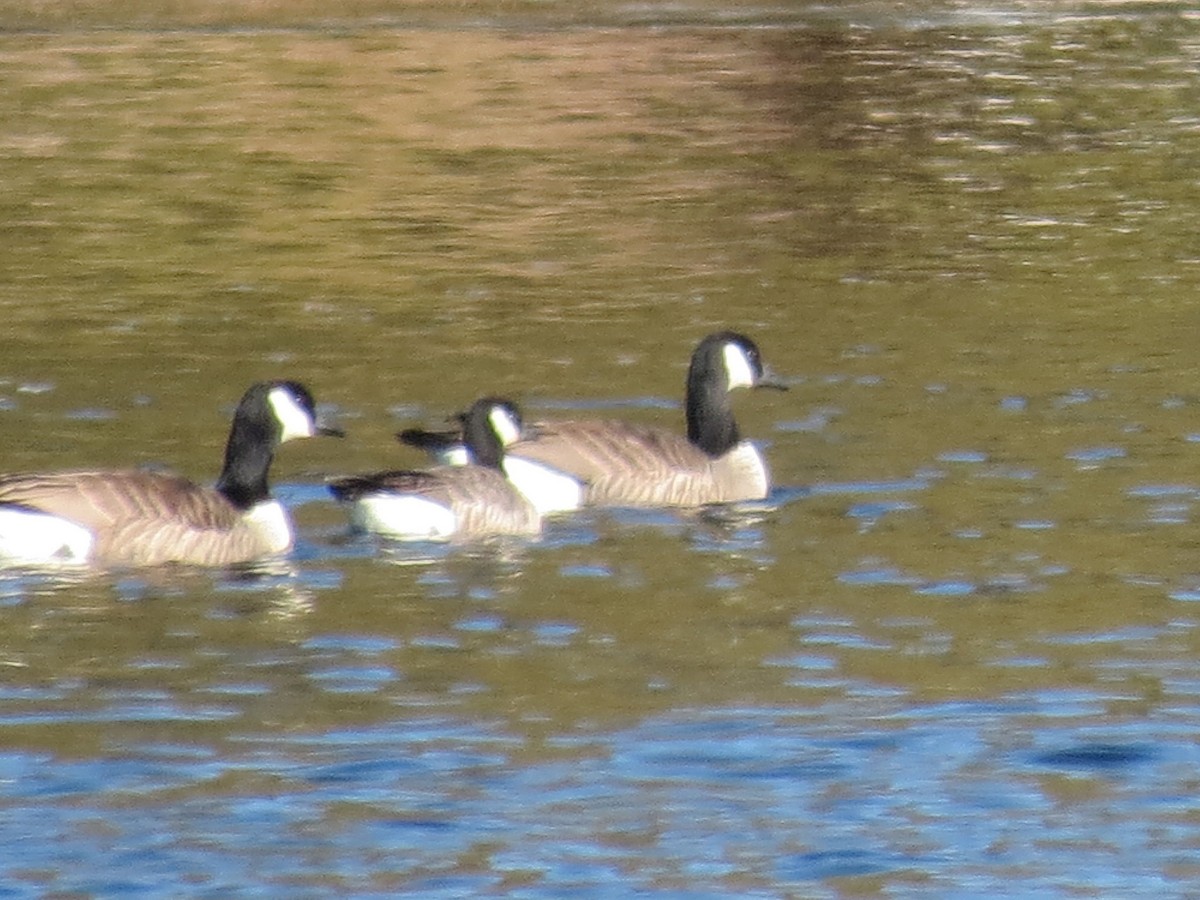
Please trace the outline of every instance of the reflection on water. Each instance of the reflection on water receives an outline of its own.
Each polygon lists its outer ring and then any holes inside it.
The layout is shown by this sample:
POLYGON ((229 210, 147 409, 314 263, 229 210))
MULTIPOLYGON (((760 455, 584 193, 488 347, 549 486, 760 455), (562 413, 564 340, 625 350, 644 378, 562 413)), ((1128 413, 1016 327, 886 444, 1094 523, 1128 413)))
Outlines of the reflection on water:
POLYGON ((1197 654, 1195 315, 1195 16, 1170 9, 897 7, 855 3, 770 12, 748 23, 702 3, 673 6, 687 26, 645 27, 637 17, 560 28, 583 8, 561 4, 530 27, 284 29, 11 33, 0 39, 1 302, 7 338, 0 376, 5 469, 168 463, 197 479, 215 475, 232 401, 256 377, 302 377, 351 433, 344 443, 292 447, 273 469, 302 537, 288 564, 236 572, 16 573, 0 580, 0 879, 15 894, 467 893, 724 895, 1194 893, 1197 654), (601 510, 552 519, 538 541, 403 546, 352 534, 322 486, 329 475, 421 462, 392 438, 400 426, 437 421, 481 393, 511 393, 537 414, 606 414, 680 429, 683 373, 696 338, 721 326, 745 330, 793 385, 786 397, 736 396, 742 434, 762 442, 777 484, 765 503, 703 512, 601 510))

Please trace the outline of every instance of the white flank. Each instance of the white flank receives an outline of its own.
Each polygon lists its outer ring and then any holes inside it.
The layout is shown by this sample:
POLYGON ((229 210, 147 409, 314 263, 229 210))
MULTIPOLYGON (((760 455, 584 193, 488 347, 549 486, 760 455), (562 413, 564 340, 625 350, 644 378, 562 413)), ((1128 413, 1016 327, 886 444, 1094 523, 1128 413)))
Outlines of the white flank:
POLYGON ((451 510, 442 505, 420 497, 400 494, 377 494, 362 497, 352 503, 349 513, 352 523, 360 529, 401 539, 422 540, 447 538, 453 535, 457 526, 456 517, 451 510))
POLYGON ((261 536, 270 553, 283 553, 292 547, 293 537, 290 519, 282 504, 275 500, 267 500, 252 507, 243 514, 243 519, 249 527, 261 536))
POLYGON ((13 508, 2 508, 0 512, 0 563, 11 565, 77 566, 88 564, 94 538, 90 532, 73 522, 43 513, 13 508))
POLYGON ((724 359, 730 390, 740 387, 753 387, 756 382, 755 372, 743 348, 738 344, 732 342, 724 344, 724 359))
POLYGON ((538 463, 513 455, 506 455, 502 464, 508 479, 526 498, 534 507, 539 515, 578 509, 583 502, 583 485, 573 477, 538 463))
POLYGON ((314 436, 316 428, 313 418, 298 402, 292 392, 283 387, 275 387, 268 393, 268 401, 281 428, 280 443, 294 439, 314 436))

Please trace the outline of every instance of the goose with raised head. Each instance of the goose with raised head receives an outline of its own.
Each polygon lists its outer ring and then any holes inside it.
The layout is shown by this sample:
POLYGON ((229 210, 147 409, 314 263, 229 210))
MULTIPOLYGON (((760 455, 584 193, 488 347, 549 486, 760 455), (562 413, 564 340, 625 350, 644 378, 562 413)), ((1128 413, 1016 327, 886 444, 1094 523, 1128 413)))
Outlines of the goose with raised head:
POLYGON ((539 533, 542 519, 532 504, 508 481, 502 468, 506 447, 520 439, 522 426, 520 413, 515 404, 500 398, 486 397, 476 401, 463 417, 462 441, 468 458, 465 465, 443 465, 425 470, 397 470, 337 479, 329 485, 334 497, 347 506, 352 524, 358 529, 395 538, 414 540, 477 538, 493 535, 531 535, 539 533))
MULTIPOLYGON (((573 508, 579 504, 601 506, 681 507, 764 499, 770 488, 769 470, 758 448, 740 437, 728 394, 737 387, 788 389, 764 365, 757 345, 749 338, 736 332, 724 331, 704 337, 692 354, 686 381, 686 436, 662 429, 615 420, 584 420, 533 423, 528 437, 508 448, 504 466, 510 480, 544 512, 573 508)), ((400 433, 400 441, 441 455, 455 452, 454 435, 413 430, 400 433)))
POLYGON ((340 435, 341 431, 318 424, 312 394, 295 380, 256 383, 245 392, 235 412, 225 450, 224 466, 215 488, 202 487, 183 477, 140 470, 74 471, 0 476, 0 564, 19 565, 134 567, 174 563, 210 566, 232 565, 280 555, 292 548, 293 536, 288 514, 269 492, 268 475, 276 448, 287 441, 321 434, 340 435))

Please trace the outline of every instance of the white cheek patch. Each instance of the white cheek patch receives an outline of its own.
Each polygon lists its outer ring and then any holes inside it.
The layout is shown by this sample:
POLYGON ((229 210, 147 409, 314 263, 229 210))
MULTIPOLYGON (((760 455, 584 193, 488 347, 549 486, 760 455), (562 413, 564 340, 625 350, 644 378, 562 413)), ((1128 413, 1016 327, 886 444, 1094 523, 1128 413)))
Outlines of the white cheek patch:
POLYGON ((506 447, 516 442, 520 437, 520 428, 508 410, 497 405, 489 412, 489 420, 493 429, 500 441, 502 446, 506 447))
POLYGON ((740 387, 753 387, 757 380, 754 369, 744 350, 740 345, 733 343, 727 343, 724 347, 724 360, 729 383, 728 386, 730 390, 740 387))
POLYGON ((315 436, 315 423, 311 414, 301 406, 293 394, 284 388, 276 387, 269 392, 268 401, 281 428, 280 443, 294 439, 315 436))
POLYGON ((470 454, 465 446, 461 444, 455 444, 440 451, 434 455, 435 461, 441 464, 455 466, 465 466, 471 463, 470 454))

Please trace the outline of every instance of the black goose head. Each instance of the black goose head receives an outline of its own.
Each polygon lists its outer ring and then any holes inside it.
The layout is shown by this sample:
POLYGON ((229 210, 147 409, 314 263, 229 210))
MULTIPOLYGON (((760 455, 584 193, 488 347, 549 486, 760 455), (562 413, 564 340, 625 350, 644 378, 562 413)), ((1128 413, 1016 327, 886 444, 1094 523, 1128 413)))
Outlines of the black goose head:
POLYGON ((757 345, 749 338, 734 331, 721 331, 705 337, 693 352, 686 382, 686 411, 689 440, 712 456, 720 456, 737 444, 740 438, 728 399, 729 392, 737 387, 787 389, 786 385, 777 379, 763 363, 757 345))
POLYGON ((236 506, 245 509, 269 497, 267 477, 275 448, 280 444, 294 439, 319 435, 343 436, 341 431, 318 423, 312 393, 297 381, 280 380, 255 383, 246 391, 236 409, 226 447, 224 466, 216 487, 236 506))
POLYGON ((520 438, 523 426, 520 412, 516 404, 503 398, 485 397, 476 401, 462 416, 464 442, 473 463, 477 465, 499 469, 503 461, 505 448, 520 438))

